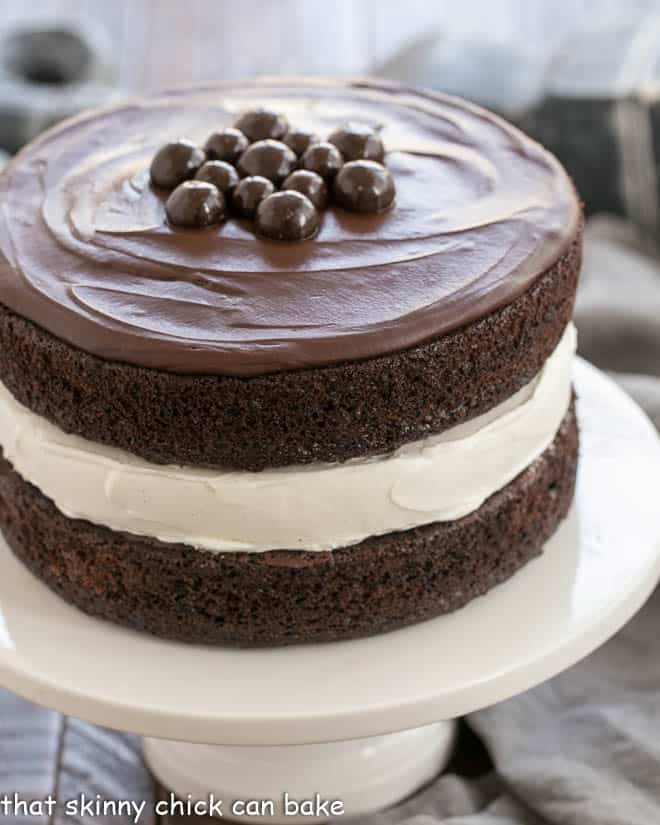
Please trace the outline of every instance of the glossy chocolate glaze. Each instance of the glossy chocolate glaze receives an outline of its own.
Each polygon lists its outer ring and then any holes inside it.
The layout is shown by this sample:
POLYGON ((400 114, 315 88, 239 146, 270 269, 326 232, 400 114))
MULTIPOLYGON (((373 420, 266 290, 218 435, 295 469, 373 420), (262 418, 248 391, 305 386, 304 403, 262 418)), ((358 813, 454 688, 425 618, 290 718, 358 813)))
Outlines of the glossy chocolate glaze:
POLYGON ((74 346, 105 358, 176 372, 251 375, 323 365, 391 353, 440 336, 483 317, 521 294, 566 251, 577 230, 579 209, 572 183, 555 158, 514 128, 489 113, 458 100, 381 84, 273 81, 182 90, 84 115, 60 125, 23 150, 0 179, 0 301, 74 346), (326 136, 344 120, 365 122, 379 128, 396 188, 395 206, 380 215, 359 215, 332 208, 323 213, 320 230, 311 241, 285 243, 255 238, 251 225, 232 218, 217 229, 200 231, 171 228, 165 218, 163 193, 150 187, 147 170, 154 153, 164 142, 184 136, 203 144, 209 134, 232 124, 242 110, 260 105, 281 111, 293 125, 326 136))

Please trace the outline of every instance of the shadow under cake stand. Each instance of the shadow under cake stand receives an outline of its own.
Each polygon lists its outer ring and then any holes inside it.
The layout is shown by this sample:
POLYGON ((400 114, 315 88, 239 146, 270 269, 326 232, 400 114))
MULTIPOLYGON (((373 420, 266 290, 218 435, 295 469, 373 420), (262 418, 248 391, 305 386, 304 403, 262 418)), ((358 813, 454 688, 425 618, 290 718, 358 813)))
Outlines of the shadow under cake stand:
POLYGON ((25 570, 0 540, 0 682, 33 701, 96 723, 144 734, 146 759, 160 781, 184 799, 223 799, 226 817, 232 800, 270 799, 276 802, 276 816, 266 816, 273 824, 282 818, 281 801, 285 791, 291 799, 341 800, 348 815, 375 811, 408 795, 444 768, 452 751, 456 717, 518 694, 562 671, 606 641, 642 606, 660 577, 660 440, 646 416, 616 385, 590 365, 577 360, 575 373, 582 452, 574 508, 539 558, 529 563, 516 576, 457 612, 398 631, 362 640, 264 650, 236 650, 182 645, 135 633, 89 617, 65 604, 25 570))

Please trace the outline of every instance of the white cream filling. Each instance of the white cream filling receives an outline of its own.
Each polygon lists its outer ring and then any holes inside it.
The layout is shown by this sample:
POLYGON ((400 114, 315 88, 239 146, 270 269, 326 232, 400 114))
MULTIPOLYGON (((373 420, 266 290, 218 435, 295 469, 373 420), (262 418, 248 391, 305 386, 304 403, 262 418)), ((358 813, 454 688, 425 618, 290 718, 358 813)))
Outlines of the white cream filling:
POLYGON ((553 440, 570 402, 572 361, 576 346, 576 330, 570 324, 553 354, 530 384, 487 414, 440 434, 406 445, 391 454, 337 464, 317 464, 268 470, 259 473, 203 469, 187 466, 153 464, 124 451, 68 434, 24 407, 0 383, 0 440, 6 457, 20 475, 47 495, 64 515, 135 534, 150 536, 165 542, 181 542, 211 551, 260 551, 289 548, 321 551, 357 543, 369 536, 406 529, 432 522, 458 519, 479 508, 485 499, 506 485, 539 456, 553 440))

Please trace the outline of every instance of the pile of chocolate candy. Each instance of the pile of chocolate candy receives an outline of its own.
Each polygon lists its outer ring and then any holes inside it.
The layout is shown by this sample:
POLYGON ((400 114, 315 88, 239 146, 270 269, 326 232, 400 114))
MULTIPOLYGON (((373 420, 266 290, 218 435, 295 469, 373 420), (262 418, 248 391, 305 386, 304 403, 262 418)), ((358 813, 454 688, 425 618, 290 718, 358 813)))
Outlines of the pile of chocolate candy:
POLYGON ((166 212, 169 223, 176 227, 203 228, 220 224, 231 212, 241 218, 253 219, 257 235, 267 239, 288 241, 309 239, 317 232, 320 222, 320 213, 332 199, 338 207, 357 213, 376 213, 388 208, 394 201, 395 190, 391 175, 383 164, 384 148, 377 131, 364 124, 348 123, 334 131, 325 142, 310 132, 291 128, 282 114, 264 108, 242 114, 234 126, 212 134, 202 149, 191 141, 181 140, 162 146, 153 159, 150 170, 151 183, 159 189, 172 190, 166 202, 166 212))

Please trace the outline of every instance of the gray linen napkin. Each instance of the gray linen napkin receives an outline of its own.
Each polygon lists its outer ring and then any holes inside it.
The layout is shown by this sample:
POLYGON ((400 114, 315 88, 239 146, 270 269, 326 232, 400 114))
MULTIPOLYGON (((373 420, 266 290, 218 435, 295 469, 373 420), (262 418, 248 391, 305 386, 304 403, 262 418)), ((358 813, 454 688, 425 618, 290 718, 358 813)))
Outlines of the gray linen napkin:
MULTIPOLYGON (((541 686, 512 699, 471 715, 467 721, 485 744, 496 771, 476 782, 445 774, 411 800, 364 822, 421 825, 653 825, 660 822, 660 588, 636 618, 606 645, 564 673, 541 686)), ((660 256, 627 225, 617 219, 598 217, 587 228, 585 258, 576 311, 581 354, 608 371, 644 407, 660 429, 660 256)))

